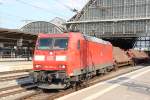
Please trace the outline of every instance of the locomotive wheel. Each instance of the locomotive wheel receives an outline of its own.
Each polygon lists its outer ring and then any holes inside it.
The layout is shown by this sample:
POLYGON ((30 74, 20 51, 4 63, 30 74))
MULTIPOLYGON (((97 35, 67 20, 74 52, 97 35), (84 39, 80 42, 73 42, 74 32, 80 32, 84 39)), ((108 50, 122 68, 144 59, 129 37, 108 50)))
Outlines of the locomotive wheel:
POLYGON ((116 64, 114 67, 115 72, 116 71, 118 70, 118 66, 116 64))
POLYGON ((106 66, 104 69, 103 67, 104 73, 104 75, 108 73, 107 68, 106 66))
POLYGON ((130 65, 134 67, 135 66, 137 65, 132 61, 131 60, 130 65))

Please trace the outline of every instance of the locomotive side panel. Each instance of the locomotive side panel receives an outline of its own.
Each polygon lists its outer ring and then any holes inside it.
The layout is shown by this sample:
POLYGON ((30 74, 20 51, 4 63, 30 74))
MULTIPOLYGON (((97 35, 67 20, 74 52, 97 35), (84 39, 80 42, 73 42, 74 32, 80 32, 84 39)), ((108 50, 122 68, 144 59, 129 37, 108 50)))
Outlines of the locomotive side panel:
POLYGON ((113 62, 112 53, 112 45, 108 44, 96 43, 97 42, 88 41, 87 48, 88 49, 87 52, 88 57, 87 57, 88 59, 87 63, 88 63, 89 70, 93 71, 94 70, 100 69, 106 67, 112 66, 113 62))
POLYGON ((75 33, 77 34, 72 34, 70 33, 69 45, 68 54, 68 59, 67 63, 68 61, 67 72, 69 76, 75 76, 81 74, 80 70, 81 68, 81 60, 82 62, 80 48, 78 47, 80 42, 81 36, 81 34, 75 33))
POLYGON ((90 72, 95 71, 99 69, 100 69, 111 66, 112 68, 113 64, 112 49, 112 45, 109 43, 101 43, 90 41, 86 39, 80 34, 73 34, 73 36, 70 36, 70 43, 71 47, 69 53, 68 52, 70 60, 68 62, 69 64, 68 69, 71 69, 68 72, 70 76, 76 76, 90 72))

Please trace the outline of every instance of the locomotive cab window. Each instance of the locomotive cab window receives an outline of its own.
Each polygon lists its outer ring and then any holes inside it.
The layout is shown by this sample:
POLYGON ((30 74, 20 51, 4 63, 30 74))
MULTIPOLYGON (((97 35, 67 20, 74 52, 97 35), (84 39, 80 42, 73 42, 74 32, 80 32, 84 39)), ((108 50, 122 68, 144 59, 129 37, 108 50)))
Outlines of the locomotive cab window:
POLYGON ((62 49, 67 49, 68 45, 68 38, 43 38, 39 39, 39 42, 38 49, 43 50, 52 50, 55 49, 53 50, 62 49))
POLYGON ((40 41, 39 42, 38 49, 47 50, 45 49, 50 49, 52 46, 52 42, 53 40, 49 38, 42 38, 38 40, 40 41))
POLYGON ((53 49, 67 49, 68 45, 68 39, 66 38, 56 38, 55 41, 53 49))

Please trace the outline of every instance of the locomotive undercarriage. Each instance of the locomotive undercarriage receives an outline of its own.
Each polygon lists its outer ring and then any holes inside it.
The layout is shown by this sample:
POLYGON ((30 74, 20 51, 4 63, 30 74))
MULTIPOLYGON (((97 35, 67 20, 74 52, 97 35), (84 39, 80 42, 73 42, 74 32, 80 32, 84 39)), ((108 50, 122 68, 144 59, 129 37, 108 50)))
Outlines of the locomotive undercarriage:
POLYGON ((87 71, 80 70, 82 71, 81 74, 73 77, 71 77, 71 87, 74 87, 76 91, 77 89, 78 91, 78 87, 83 87, 81 86, 87 87, 88 85, 88 81, 94 77, 97 76, 106 74, 114 69, 114 66, 112 65, 113 66, 109 65, 111 66, 106 66, 101 68, 101 67, 98 68, 94 70, 90 70, 84 69, 87 71))
POLYGON ((67 88, 70 84, 69 79, 66 75, 65 71, 35 71, 32 73, 33 81, 36 85, 37 83, 37 85, 39 88, 48 89, 62 89, 67 88))
POLYGON ((106 66, 108 67, 101 68, 94 71, 95 70, 91 71, 88 71, 88 70, 85 72, 79 75, 74 76, 70 77, 66 76, 66 75, 65 71, 34 71, 32 74, 33 80, 35 84, 37 84, 38 87, 44 89, 65 89, 69 87, 75 87, 75 88, 79 86, 83 83, 85 83, 91 78, 96 75, 103 74, 104 74, 112 70, 113 68, 113 66, 106 66))

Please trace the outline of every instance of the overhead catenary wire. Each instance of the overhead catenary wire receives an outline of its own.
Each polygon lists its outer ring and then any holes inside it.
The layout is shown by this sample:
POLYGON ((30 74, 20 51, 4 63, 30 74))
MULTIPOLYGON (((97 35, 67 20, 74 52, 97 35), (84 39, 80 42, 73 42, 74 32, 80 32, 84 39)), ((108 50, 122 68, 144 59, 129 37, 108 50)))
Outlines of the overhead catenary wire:
POLYGON ((13 17, 21 19, 28 19, 22 16, 9 13, 1 11, 0 12, 0 13, 13 17))
MULTIPOLYGON (((51 11, 50 9, 48 9, 38 6, 31 3, 28 3, 27 1, 24 0, 16 0, 18 2, 35 8, 38 9, 48 12, 49 13, 52 14, 52 16, 57 17, 53 15, 58 15, 58 13, 55 13, 51 11)), ((25 17, 21 16, 20 15, 18 16, 18 15, 14 15, 15 14, 5 13, 4 11, 3 13, 7 14, 6 14, 14 17, 22 19, 22 21, 24 21, 24 22, 28 22, 28 18, 25 18, 25 17)), ((67 8, 71 11, 73 12, 77 12, 77 10, 70 7, 68 5, 62 4, 64 6, 67 8)), ((0 2, 0 5, 4 3, 0 2)), ((58 0, 55 0, 58 1, 58 3, 60 3, 58 0)), ((35 21, 35 20, 32 20, 32 21, 35 21)), ((1 11, 0 12, 1 12, 1 11)), ((60 14, 60 13, 59 14, 60 14)))
POLYGON ((32 6, 32 7, 46 11, 50 12, 51 11, 45 8, 43 8, 39 6, 34 5, 25 1, 21 0, 16 0, 16 1, 26 5, 32 6))
POLYGON ((58 0, 53 0, 55 1, 63 6, 73 12, 77 13, 79 11, 75 8, 73 8, 63 3, 62 3, 58 0))
MULTIPOLYGON (((40 21, 38 20, 32 19, 18 15, 16 15, 14 14, 1 11, 0 12, 2 14, 4 14, 8 16, 9 18, 9 15, 12 19, 12 17, 17 18, 18 21, 25 22, 26 23, 36 21, 40 21), (21 20, 18 20, 19 19, 21 20)), ((12 20, 15 21, 17 20, 12 20)), ((44 21, 43 19, 42 21, 44 21)))
MULTIPOLYGON (((37 6, 33 5, 22 0, 16 0, 16 1, 21 3, 22 2, 23 3, 31 6, 39 9, 43 9, 48 11, 48 10, 37 6)), ((20 16, 12 14, 4 12, 4 11, 2 12, 1 10, 0 12, 7 14, 8 15, 9 15, 13 16, 17 18, 22 18, 23 20, 27 20, 29 19, 22 16, 18 15, 20 16)), ((0 2, 0 6, 1 5, 4 3, 0 2)), ((30 18, 30 20, 31 20, 31 19, 30 18)), ((35 20, 34 19, 34 21, 35 21, 35 20)))
POLYGON ((24 17, 12 14, 0 11, 2 20, 1 20, 0 24, 1 23, 0 27, 4 24, 2 23, 12 22, 16 22, 17 21, 21 22, 21 20, 17 20, 20 19, 26 19, 24 17), (9 20, 5 18, 2 18, 2 15, 7 15, 5 16, 10 17, 9 20), (15 19, 14 20, 14 18, 15 18, 15 19), (17 18, 17 19, 16 19, 16 18, 17 18))
MULTIPOLYGON (((54 17, 54 15, 58 16, 58 13, 57 13, 52 12, 50 9, 45 8, 32 4, 27 2, 23 0, 16 0, 17 2, 30 6, 34 8, 39 9, 53 15, 54 17)), ((62 15, 62 13, 59 13, 60 14, 62 15)))
MULTIPOLYGON (((22 22, 23 21, 30 19, 22 16, 9 13, 0 11, 1 14, 7 15, 7 17, 10 17, 12 21, 13 21, 17 21, 16 20, 22 22), (15 20, 14 18, 18 18, 15 20), (12 17, 13 17, 14 17, 13 19, 12 17), (21 20, 18 20, 19 19, 21 20)), ((31 20, 34 21, 36 20, 31 20)))
MULTIPOLYGON (((57 17, 53 15, 56 15, 60 14, 62 13, 57 13, 53 12, 49 9, 45 8, 42 7, 31 3, 26 1, 27 0, 15 0, 16 2, 21 3, 25 5, 31 6, 31 7, 39 9, 47 12, 51 14, 52 14, 52 16, 57 17)), ((13 17, 18 18, 18 19, 15 19, 15 20, 27 22, 33 21, 37 21, 35 20, 30 19, 29 21, 29 18, 26 18, 23 16, 13 14, 2 11, 0 11, 2 13, 9 16, 13 17), (20 19, 22 20, 17 20, 20 19)), ((70 11, 75 12, 78 10, 72 8, 67 5, 63 4, 63 6, 64 6, 70 10, 70 11)), ((3 5, 3 2, 0 2, 0 5, 3 5)), ((14 19, 13 20, 14 22, 14 19)))
MULTIPOLYGON (((2 11, 0 10, 1 15, 4 14, 8 16, 9 16, 21 19, 29 19, 24 17, 23 16, 17 15, 16 15, 2 11)), ((1 5, 4 3, 0 2, 0 6, 1 5)), ((16 21, 16 20, 15 19, 15 21, 16 21)))

